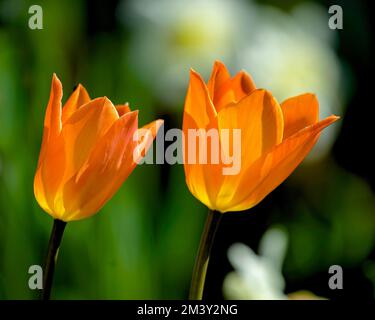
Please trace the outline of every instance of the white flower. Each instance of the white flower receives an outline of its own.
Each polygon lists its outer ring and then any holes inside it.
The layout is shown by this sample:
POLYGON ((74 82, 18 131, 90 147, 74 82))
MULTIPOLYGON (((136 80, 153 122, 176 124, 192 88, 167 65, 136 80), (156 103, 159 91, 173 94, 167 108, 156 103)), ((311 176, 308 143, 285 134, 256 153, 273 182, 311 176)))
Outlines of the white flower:
MULTIPOLYGON (((328 17, 327 10, 316 4, 304 4, 297 6, 289 15, 277 9, 253 4, 251 9, 254 13, 249 32, 249 40, 244 42, 244 47, 238 51, 238 65, 251 73, 258 87, 270 89, 280 103, 287 98, 306 92, 312 92, 317 94, 321 110, 320 114, 322 118, 331 114, 342 114, 343 105, 345 98, 342 80, 343 73, 339 60, 335 53, 334 48, 337 33, 328 28, 328 17)), ((325 131, 309 159, 321 157, 329 149, 333 142, 339 127, 335 125, 325 131)))
POLYGON ((235 270, 227 275, 224 280, 223 287, 224 295, 230 299, 273 300, 288 299, 284 292, 285 283, 281 271, 282 265, 284 260, 287 246, 287 236, 285 232, 279 229, 270 229, 263 235, 259 248, 259 256, 254 253, 251 248, 241 243, 237 243, 231 246, 228 251, 228 258, 235 270))
POLYGON ((208 76, 213 62, 217 59, 223 60, 230 65, 240 41, 241 36, 246 30, 244 23, 250 16, 244 13, 248 7, 242 0, 235 1, 217 0, 168 0, 155 1, 149 0, 133 0, 128 5, 124 5, 119 12, 122 20, 130 25, 132 32, 128 54, 129 63, 136 69, 137 73, 144 81, 148 83, 161 100, 174 104, 178 103, 185 94, 188 81, 189 69, 192 67, 200 71, 204 76, 208 76))

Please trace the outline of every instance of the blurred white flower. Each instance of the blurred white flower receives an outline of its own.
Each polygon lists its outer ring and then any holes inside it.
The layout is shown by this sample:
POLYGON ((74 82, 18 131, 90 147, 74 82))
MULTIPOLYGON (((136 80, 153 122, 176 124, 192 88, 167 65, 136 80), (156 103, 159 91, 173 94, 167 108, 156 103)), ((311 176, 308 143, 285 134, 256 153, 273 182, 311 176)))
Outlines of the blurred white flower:
MULTIPOLYGON (((289 97, 308 92, 316 93, 319 99, 322 118, 332 114, 342 115, 346 91, 342 79, 349 77, 346 73, 343 77, 343 70, 334 49, 338 33, 328 28, 328 16, 327 9, 317 4, 305 3, 297 6, 289 14, 276 8, 257 4, 253 1, 235 0, 191 0, 187 2, 183 0, 132 0, 119 7, 118 12, 120 19, 130 27, 129 44, 126 48, 125 58, 134 71, 162 102, 170 106, 181 106, 186 90, 190 67, 198 70, 207 78, 214 60, 221 60, 233 71, 243 68, 250 73, 258 87, 269 89, 280 102, 289 97)), ((307 160, 320 158, 329 150, 340 127, 339 124, 326 129, 307 160)))
POLYGON ((233 244, 228 250, 228 258, 235 271, 228 273, 223 282, 223 290, 224 296, 228 299, 245 300, 321 300, 326 298, 317 296, 309 291, 303 290, 291 293, 287 295, 284 293, 285 285, 285 281, 282 274, 282 267, 286 254, 288 243, 288 238, 287 233, 282 229, 273 227, 265 232, 261 239, 258 250, 259 254, 255 254, 253 250, 244 244, 240 243, 233 244))
POLYGON ((224 295, 229 299, 268 300, 273 300, 288 299, 284 292, 285 283, 281 271, 282 265, 284 260, 288 242, 286 233, 280 229, 273 228, 267 231, 262 237, 259 248, 259 255, 257 255, 247 246, 241 243, 237 243, 231 246, 228 251, 228 258, 235 270, 227 275, 224 280, 223 287, 224 295))
MULTIPOLYGON (((334 48, 337 33, 329 29, 327 23, 328 19, 327 10, 318 4, 305 3, 298 6, 289 14, 275 8, 258 5, 250 4, 253 15, 249 32, 249 40, 244 43, 244 47, 238 51, 238 65, 251 73, 258 87, 270 89, 280 103, 287 98, 306 92, 312 92, 316 94, 320 103, 320 114, 322 118, 332 114, 342 115, 345 96, 341 81, 343 72, 339 60, 335 53, 334 48)), ((325 131, 309 159, 315 159, 323 156, 333 142, 340 125, 335 125, 325 131)))
POLYGON ((130 42, 127 53, 130 65, 134 66, 137 73, 151 87, 161 100, 173 105, 180 103, 185 94, 189 73, 191 67, 198 70, 205 76, 209 74, 213 61, 217 59, 225 61, 227 65, 231 65, 242 36, 246 31, 245 25, 252 12, 246 13, 247 5, 241 0, 234 1, 218 0, 191 0, 187 2, 183 0, 163 0, 159 1, 145 0, 134 0, 118 8, 120 19, 129 25, 132 31, 130 42))

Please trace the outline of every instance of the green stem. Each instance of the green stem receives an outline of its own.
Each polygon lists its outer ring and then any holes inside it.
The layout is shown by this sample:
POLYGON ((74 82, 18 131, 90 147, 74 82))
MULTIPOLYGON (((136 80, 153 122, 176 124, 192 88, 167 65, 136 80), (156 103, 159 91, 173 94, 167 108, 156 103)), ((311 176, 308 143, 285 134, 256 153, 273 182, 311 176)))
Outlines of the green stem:
POLYGON ((53 281, 53 277, 59 249, 63 234, 66 224, 66 222, 56 219, 55 218, 53 225, 49 242, 47 256, 44 270, 43 275, 43 289, 41 295, 41 300, 49 300, 50 298, 51 290, 53 281))
POLYGON ((214 241, 215 235, 222 215, 220 212, 209 210, 204 229, 201 238, 193 272, 192 280, 191 285, 189 297, 190 300, 202 300, 204 287, 211 249, 214 241))

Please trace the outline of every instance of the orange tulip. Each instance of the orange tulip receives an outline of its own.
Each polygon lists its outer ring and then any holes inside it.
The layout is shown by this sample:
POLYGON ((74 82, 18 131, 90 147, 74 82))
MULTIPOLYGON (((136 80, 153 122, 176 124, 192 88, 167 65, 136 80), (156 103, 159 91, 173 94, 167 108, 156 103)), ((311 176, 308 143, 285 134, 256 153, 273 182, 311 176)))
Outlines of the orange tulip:
MULTIPOLYGON (((62 85, 57 76, 53 75, 50 97, 45 116, 43 139, 37 168, 34 181, 34 192, 39 205, 54 218, 65 222, 87 218, 98 212, 101 208, 114 194, 131 173, 140 159, 133 157, 133 152, 139 143, 132 138, 138 129, 138 111, 130 111, 129 106, 125 105, 114 106, 108 98, 102 97, 91 100, 83 85, 79 85, 66 102, 63 108, 61 107, 62 91, 62 85)), ((142 144, 145 152, 152 143, 161 124, 162 120, 157 120, 146 126, 150 133, 143 136, 142 144)))
MULTIPOLYGON (((241 148, 232 152, 240 152, 241 166, 239 173, 235 175, 222 175, 222 169, 227 165, 221 161, 216 164, 189 163, 186 144, 184 150, 184 166, 187 186, 193 195, 210 209, 222 212, 246 210, 257 204, 288 177, 307 155, 317 141, 322 130, 337 120, 337 116, 332 115, 319 122, 318 116, 319 112, 318 102, 315 95, 309 93, 290 98, 285 101, 280 105, 268 90, 256 89, 255 85, 251 78, 246 72, 242 71, 232 78, 224 65, 220 62, 216 62, 207 85, 199 74, 191 70, 189 87, 185 103, 183 126, 184 137, 188 137, 188 129, 230 129, 241 129, 241 148)), ((209 145, 205 151, 209 152, 209 145)))

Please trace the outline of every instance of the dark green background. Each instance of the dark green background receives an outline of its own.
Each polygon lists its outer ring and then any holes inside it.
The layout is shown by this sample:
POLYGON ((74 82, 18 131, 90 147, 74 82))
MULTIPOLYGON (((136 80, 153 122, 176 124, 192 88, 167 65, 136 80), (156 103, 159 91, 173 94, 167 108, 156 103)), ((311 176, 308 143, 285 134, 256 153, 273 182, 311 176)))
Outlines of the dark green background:
MULTIPOLYGON (((56 72, 62 81, 66 97, 78 82, 83 83, 92 97, 107 95, 115 104, 129 101, 140 108, 140 123, 144 124, 156 118, 165 118, 167 128, 181 126, 184 95, 180 95, 179 104, 171 108, 163 104, 149 85, 140 80, 136 72, 123 57, 127 52, 132 30, 118 22, 116 15, 117 1, 66 1, 0 1, 0 5, 7 13, 0 16, 0 299, 35 299, 38 293, 28 288, 28 266, 43 263, 53 219, 40 209, 33 196, 33 177, 39 153, 44 115, 52 73, 56 72), (31 30, 26 26, 30 15, 26 12, 31 4, 41 4, 44 12, 44 30, 31 30)), ((375 71, 369 60, 374 47, 367 41, 371 38, 370 12, 362 2, 340 1, 344 9, 345 27, 339 37, 338 55, 351 68, 356 84, 342 116, 342 127, 332 152, 318 162, 302 166, 279 188, 257 207, 245 213, 226 214, 221 225, 209 270, 206 297, 221 297, 222 279, 231 269, 226 257, 227 247, 238 240, 247 243, 255 250, 262 234, 270 225, 282 224, 289 233, 290 243, 284 269, 288 292, 305 289, 329 298, 373 298, 375 275, 375 239, 374 158, 368 153, 373 147, 373 103, 370 99, 373 90, 366 78, 375 71), (339 263, 344 269, 344 290, 340 292, 328 290, 328 266, 339 263)), ((196 251, 205 216, 206 209, 189 192, 185 184, 182 165, 148 165, 137 168, 111 201, 93 218, 67 224, 56 272, 53 297, 63 299, 101 299, 186 298, 196 251)), ((266 1, 286 11, 300 1, 266 1)), ((332 3, 320 2, 327 8, 332 3)))

